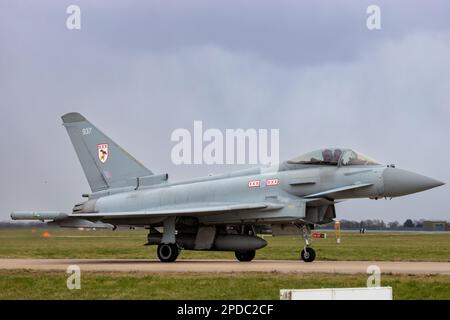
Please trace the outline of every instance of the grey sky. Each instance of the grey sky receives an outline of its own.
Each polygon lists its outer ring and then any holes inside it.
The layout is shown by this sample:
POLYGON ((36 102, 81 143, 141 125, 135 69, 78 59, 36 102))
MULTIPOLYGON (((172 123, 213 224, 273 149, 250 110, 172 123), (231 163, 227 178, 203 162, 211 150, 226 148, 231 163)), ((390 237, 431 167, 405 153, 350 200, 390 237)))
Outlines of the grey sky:
MULTIPOLYGON (((450 2, 440 1, 343 1, 260 1, 135 1, 132 5, 124 1, 0 1, 0 103, 1 113, 0 220, 8 219, 10 210, 44 209, 69 211, 88 187, 77 159, 59 117, 69 111, 79 111, 155 172, 167 172, 176 180, 202 175, 229 171, 242 168, 238 166, 174 166, 170 160, 170 133, 177 128, 192 128, 194 120, 203 120, 205 128, 280 128, 280 159, 330 145, 354 148, 384 162, 450 182, 450 151, 448 147, 450 110, 450 2), (70 31, 65 27, 66 9, 69 4, 78 4, 82 11, 82 30, 70 31), (378 4, 382 11, 382 31, 369 31, 366 27, 366 9, 369 4, 378 4)), ((337 207, 339 218, 356 219, 377 218, 402 221, 408 217, 450 219, 450 213, 446 205, 449 189, 448 184, 434 190, 389 201, 360 200, 344 202, 337 207)))

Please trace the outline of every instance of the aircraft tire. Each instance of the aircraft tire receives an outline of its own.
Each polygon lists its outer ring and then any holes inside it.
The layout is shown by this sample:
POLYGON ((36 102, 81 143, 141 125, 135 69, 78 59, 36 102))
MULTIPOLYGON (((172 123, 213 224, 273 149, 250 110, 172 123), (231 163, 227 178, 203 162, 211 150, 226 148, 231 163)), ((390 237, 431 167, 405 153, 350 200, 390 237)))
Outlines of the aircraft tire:
POLYGON ((301 251, 301 259, 305 262, 311 262, 315 260, 316 254, 314 249, 309 247, 307 247, 301 251))
POLYGON ((176 244, 171 243, 169 244, 159 244, 157 250, 157 255, 161 262, 173 262, 177 259, 180 250, 176 244))
POLYGON ((248 251, 235 251, 235 258, 241 262, 249 262, 253 260, 255 256, 256 253, 255 250, 252 250, 248 251))

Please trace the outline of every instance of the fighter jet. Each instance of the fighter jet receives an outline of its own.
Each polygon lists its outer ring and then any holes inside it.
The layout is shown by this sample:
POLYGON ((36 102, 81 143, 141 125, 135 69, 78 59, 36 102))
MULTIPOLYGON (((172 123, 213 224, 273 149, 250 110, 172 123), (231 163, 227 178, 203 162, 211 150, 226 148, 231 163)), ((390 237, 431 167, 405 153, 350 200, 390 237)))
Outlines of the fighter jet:
POLYGON ((335 205, 340 201, 355 198, 365 198, 374 199, 398 197, 430 189, 445 184, 440 181, 390 165, 386 166, 352 149, 342 148, 326 148, 307 153, 273 166, 251 168, 220 175, 203 177, 180 182, 170 182, 167 173, 154 174, 98 129, 79 113, 69 113, 62 116, 63 123, 68 133, 91 189, 91 193, 82 195, 87 200, 74 206, 72 213, 40 211, 14 212, 10 216, 15 220, 39 220, 63 227, 105 228, 121 226, 144 227, 148 229, 147 245, 156 245, 158 258, 163 262, 174 262, 182 250, 203 250, 234 251, 238 261, 251 261, 255 256, 255 251, 266 246, 267 242, 254 231, 256 226, 270 226, 274 235, 298 235, 303 237, 304 243, 300 256, 303 261, 311 262, 317 257, 311 245, 311 230, 314 226, 330 223, 336 218, 335 205))

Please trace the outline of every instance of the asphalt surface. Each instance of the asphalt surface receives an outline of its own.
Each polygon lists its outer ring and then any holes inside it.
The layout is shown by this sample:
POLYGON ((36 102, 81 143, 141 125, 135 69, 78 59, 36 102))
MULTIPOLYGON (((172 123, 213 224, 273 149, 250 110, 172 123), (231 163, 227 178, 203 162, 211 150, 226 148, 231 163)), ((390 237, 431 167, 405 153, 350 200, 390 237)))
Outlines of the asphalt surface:
POLYGON ((399 262, 377 261, 316 261, 312 263, 305 263, 300 261, 262 260, 255 260, 251 262, 240 262, 233 260, 178 260, 173 263, 162 263, 157 260, 131 259, 0 259, 0 269, 60 270, 66 270, 69 265, 78 265, 82 271, 125 272, 139 272, 156 273, 173 272, 177 273, 188 272, 214 273, 267 272, 292 273, 335 273, 350 274, 367 273, 368 266, 375 265, 379 267, 382 273, 423 275, 428 274, 437 274, 450 275, 450 262, 399 262))

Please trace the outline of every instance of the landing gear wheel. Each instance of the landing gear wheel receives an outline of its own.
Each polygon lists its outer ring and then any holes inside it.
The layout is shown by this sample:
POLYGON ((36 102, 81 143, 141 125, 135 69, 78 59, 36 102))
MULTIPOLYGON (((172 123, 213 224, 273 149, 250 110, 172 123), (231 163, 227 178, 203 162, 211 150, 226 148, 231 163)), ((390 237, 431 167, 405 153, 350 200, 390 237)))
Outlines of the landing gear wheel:
POLYGON ((157 250, 157 255, 161 262, 173 262, 177 259, 180 250, 176 244, 170 243, 172 244, 159 244, 157 250))
POLYGON ((241 262, 249 262, 253 260, 255 256, 256 253, 255 250, 250 250, 252 251, 235 251, 235 257, 241 262))
POLYGON ((315 260, 315 258, 316 254, 314 249, 309 247, 307 247, 301 251, 301 259, 305 262, 311 262, 315 260))

